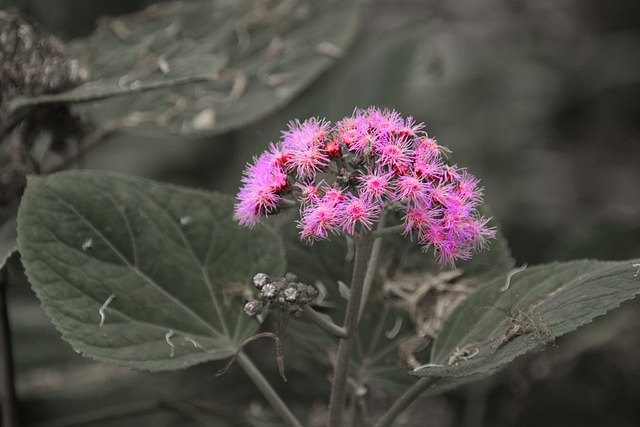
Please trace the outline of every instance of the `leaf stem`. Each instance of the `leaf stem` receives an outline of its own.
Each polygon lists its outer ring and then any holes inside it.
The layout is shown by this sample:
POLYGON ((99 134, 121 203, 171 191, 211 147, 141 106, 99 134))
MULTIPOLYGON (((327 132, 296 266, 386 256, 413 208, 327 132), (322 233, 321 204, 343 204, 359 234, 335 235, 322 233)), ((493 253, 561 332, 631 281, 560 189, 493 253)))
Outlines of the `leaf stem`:
POLYGON ((340 427, 342 423, 342 416, 344 405, 351 346, 357 325, 363 293, 365 278, 373 242, 372 234, 368 233, 360 236, 354 240, 356 245, 355 261, 353 270, 350 294, 345 316, 344 326, 347 336, 341 339, 338 347, 330 397, 328 427, 340 427))
POLYGON ((272 407, 289 427, 302 427, 301 423, 295 416, 262 374, 259 369, 255 366, 251 360, 244 352, 240 352, 237 358, 237 362, 254 383, 272 407))
POLYGON ((390 427, 397 417, 429 387, 440 379, 437 377, 423 377, 414 384, 402 394, 378 421, 373 427, 390 427))
POLYGON ((323 314, 316 311, 311 307, 305 304, 302 308, 303 312, 308 315, 311 320, 321 327, 335 336, 339 338, 346 338, 347 336, 346 329, 337 325, 333 323, 329 316, 323 314))

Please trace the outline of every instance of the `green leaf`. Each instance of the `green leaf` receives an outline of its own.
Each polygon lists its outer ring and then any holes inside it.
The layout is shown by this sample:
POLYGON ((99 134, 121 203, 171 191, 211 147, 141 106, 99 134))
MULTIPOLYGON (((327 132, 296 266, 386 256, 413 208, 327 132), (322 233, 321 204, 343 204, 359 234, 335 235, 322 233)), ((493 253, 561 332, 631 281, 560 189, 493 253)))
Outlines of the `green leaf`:
POLYGON ((369 302, 359 324, 359 330, 355 340, 351 366, 352 376, 356 379, 357 383, 367 387, 392 396, 400 396, 409 386, 415 382, 415 378, 406 374, 406 365, 403 354, 403 347, 408 343, 412 333, 412 329, 407 314, 400 310, 389 305, 380 295, 376 295, 373 300, 369 302))
POLYGON ((104 172, 62 172, 48 177, 30 177, 18 214, 18 244, 27 275, 45 310, 68 342, 78 351, 87 356, 131 367, 155 370, 178 369, 204 361, 226 358, 233 354, 242 342, 256 331, 258 324, 244 314, 242 294, 252 275, 259 271, 275 274, 283 273, 284 257, 279 237, 264 227, 251 230, 240 229, 232 219, 233 203, 230 198, 219 194, 202 192, 104 172))
POLYGON ((274 5, 250 0, 225 1, 195 0, 159 4, 137 13, 102 21, 97 30, 88 38, 76 40, 71 46, 74 54, 90 67, 92 81, 69 93, 14 100, 13 108, 56 102, 84 102, 107 98, 101 102, 81 105, 102 125, 120 118, 124 125, 161 133, 211 135, 234 129, 263 117, 292 99, 344 54, 356 31, 359 1, 330 0, 319 2, 310 0, 286 1, 274 5))
POLYGON ((507 284, 507 276, 500 277, 481 287, 460 303, 446 322, 432 349, 431 365, 413 372, 416 376, 461 377, 474 375, 477 379, 492 373, 515 358, 581 326, 617 307, 623 302, 640 294, 639 260, 616 262, 590 261, 578 261, 537 266, 511 274, 508 289, 503 290, 507 284))

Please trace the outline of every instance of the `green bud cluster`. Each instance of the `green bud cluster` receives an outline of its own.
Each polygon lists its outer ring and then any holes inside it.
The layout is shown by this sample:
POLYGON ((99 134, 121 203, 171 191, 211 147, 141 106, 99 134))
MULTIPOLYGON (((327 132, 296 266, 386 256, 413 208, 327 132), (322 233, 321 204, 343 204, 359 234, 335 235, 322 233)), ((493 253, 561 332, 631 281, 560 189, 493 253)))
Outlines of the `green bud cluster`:
POLYGON ((245 313, 252 317, 257 316, 266 308, 273 310, 278 310, 287 314, 299 314, 302 306, 310 303, 317 296, 318 292, 312 287, 303 283, 298 282, 297 276, 292 273, 287 273, 282 277, 274 279, 264 273, 259 273, 254 276, 253 281, 254 286, 258 291, 256 298, 249 301, 245 304, 244 309, 245 313))

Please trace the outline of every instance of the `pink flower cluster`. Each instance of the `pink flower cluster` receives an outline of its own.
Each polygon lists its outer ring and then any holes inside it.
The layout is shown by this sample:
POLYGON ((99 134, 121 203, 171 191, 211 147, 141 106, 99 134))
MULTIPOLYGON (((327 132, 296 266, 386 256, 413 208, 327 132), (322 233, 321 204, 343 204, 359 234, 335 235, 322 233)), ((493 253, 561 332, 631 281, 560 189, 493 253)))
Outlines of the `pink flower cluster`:
POLYGON ((444 149, 423 131, 424 124, 415 122, 412 117, 404 119, 396 112, 372 107, 365 110, 359 109, 333 126, 325 120, 312 118, 303 122, 293 121, 278 143, 273 144, 247 167, 242 178, 243 185, 237 195, 236 215, 241 225, 252 227, 263 217, 276 212, 288 205, 298 205, 300 209, 300 238, 309 242, 342 233, 350 235, 370 231, 384 210, 395 212, 401 221, 404 235, 415 236, 425 251, 432 247, 440 264, 453 266, 456 259, 467 259, 486 246, 487 240, 494 237, 495 230, 487 226, 488 219, 481 217, 477 210, 482 201, 482 190, 477 179, 466 171, 446 162, 442 155, 444 149))

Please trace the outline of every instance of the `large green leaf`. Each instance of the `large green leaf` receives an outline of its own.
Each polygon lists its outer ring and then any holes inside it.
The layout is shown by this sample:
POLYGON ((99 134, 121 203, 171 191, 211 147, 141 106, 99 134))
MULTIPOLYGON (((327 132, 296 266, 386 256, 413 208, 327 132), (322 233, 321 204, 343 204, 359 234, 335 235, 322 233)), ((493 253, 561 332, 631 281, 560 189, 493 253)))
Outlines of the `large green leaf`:
POLYGON ((233 201, 226 196, 165 185, 146 180, 101 172, 67 172, 44 177, 30 177, 18 214, 18 244, 27 275, 45 310, 68 342, 78 351, 88 356, 132 367, 157 370, 182 368, 203 361, 225 358, 233 354, 244 340, 255 332, 258 323, 244 315, 242 293, 253 274, 259 271, 280 274, 284 266, 284 257, 279 237, 264 227, 253 230, 240 229, 232 219, 233 201))
POLYGON ((502 276, 481 287, 463 301, 446 321, 440 334, 433 346, 431 364, 413 373, 419 376, 452 377, 474 376, 478 378, 492 373, 515 358, 581 326, 617 307, 623 302, 640 294, 639 260, 616 262, 592 261, 578 261, 537 266, 509 275, 510 279, 507 287, 507 278, 502 276))
POLYGON ((274 4, 249 0, 226 1, 194 0, 162 3, 135 14, 102 21, 93 36, 75 41, 71 46, 74 54, 90 67, 92 81, 66 94, 16 99, 12 104, 13 109, 53 102, 85 102, 99 99, 103 101, 84 106, 99 123, 103 124, 117 118, 127 118, 126 125, 172 133, 206 135, 223 132, 260 118, 291 100, 343 54, 355 35, 358 13, 358 1, 329 0, 320 2, 310 0, 284 1, 274 4))

